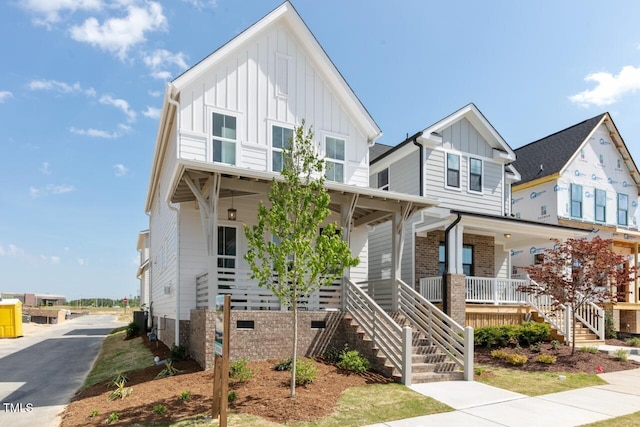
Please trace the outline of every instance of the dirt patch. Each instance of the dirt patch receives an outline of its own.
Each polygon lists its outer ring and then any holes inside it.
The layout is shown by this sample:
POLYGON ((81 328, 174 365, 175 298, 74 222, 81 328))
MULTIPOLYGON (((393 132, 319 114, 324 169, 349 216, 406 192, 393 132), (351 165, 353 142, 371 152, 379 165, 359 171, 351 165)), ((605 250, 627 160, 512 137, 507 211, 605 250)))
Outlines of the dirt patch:
MULTIPOLYGON (((640 368, 640 363, 630 360, 624 362, 602 352, 594 353, 580 352, 577 347, 573 356, 571 353, 571 347, 562 345, 554 349, 549 343, 543 343, 540 352, 534 351, 533 347, 525 347, 518 349, 510 348, 504 349, 509 352, 516 352, 526 355, 529 361, 523 366, 514 366, 503 360, 491 357, 491 349, 476 346, 474 361, 478 363, 528 371, 560 372, 573 373, 588 373, 593 374, 619 371, 640 368), (537 363, 536 359, 541 353, 556 356, 557 360, 555 364, 537 363)), ((624 342, 616 340, 607 340, 608 345, 624 345, 624 342)))
MULTIPOLYGON (((194 360, 173 363, 182 373, 173 377, 154 379, 164 366, 155 366, 127 374, 129 378, 127 385, 133 388, 133 393, 124 399, 111 401, 107 399, 111 389, 103 382, 79 392, 61 415, 63 427, 78 426, 102 426, 110 413, 117 412, 120 416, 117 425, 145 424, 174 421, 187 417, 210 413, 212 403, 213 371, 203 371, 194 360), (164 415, 153 413, 156 405, 164 405, 166 411, 164 415), (181 392, 190 391, 190 398, 186 400, 179 399, 181 392), (97 410, 99 415, 90 416, 97 410)), ((361 375, 343 373, 334 366, 318 362, 316 380, 304 387, 297 387, 295 399, 289 397, 289 372, 279 372, 272 369, 276 361, 249 363, 254 377, 246 383, 230 385, 230 389, 236 392, 237 398, 229 407, 229 411, 254 414, 278 422, 318 419, 332 413, 340 394, 349 387, 391 382, 386 378, 374 372, 361 375)), ((169 356, 169 349, 161 343, 149 343, 145 340, 153 354, 163 359, 169 356)))

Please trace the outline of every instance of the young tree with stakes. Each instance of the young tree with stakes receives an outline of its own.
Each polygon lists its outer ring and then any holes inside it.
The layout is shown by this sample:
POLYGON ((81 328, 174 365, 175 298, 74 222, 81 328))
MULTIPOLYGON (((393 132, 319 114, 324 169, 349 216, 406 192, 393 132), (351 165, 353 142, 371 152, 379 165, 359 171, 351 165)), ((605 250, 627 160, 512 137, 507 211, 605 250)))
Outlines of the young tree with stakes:
POLYGON ((268 195, 269 207, 260 202, 258 207, 257 224, 244 227, 248 248, 245 258, 248 262, 254 279, 259 280, 259 286, 266 287, 273 292, 283 306, 289 306, 293 319, 293 332, 291 376, 291 397, 295 397, 295 384, 298 334, 298 308, 305 298, 322 287, 330 286, 347 268, 358 265, 358 258, 352 257, 348 243, 343 240, 341 231, 337 224, 324 222, 330 214, 329 205, 330 197, 324 186, 325 161, 317 153, 313 145, 313 133, 311 128, 305 133, 303 120, 301 126, 295 128, 293 141, 289 141, 283 153, 282 179, 274 179, 268 195))
POLYGON ((538 265, 524 268, 533 282, 520 288, 522 291, 536 295, 547 295, 552 297, 553 306, 563 305, 570 308, 572 315, 572 356, 575 351, 575 337, 577 314, 579 310, 590 302, 597 304, 609 302, 616 303, 616 295, 611 291, 611 287, 617 284, 629 283, 637 272, 635 267, 624 268, 626 258, 622 255, 614 253, 611 240, 605 240, 597 236, 590 240, 583 238, 578 239, 570 238, 563 242, 556 239, 552 239, 555 243, 554 248, 545 250, 544 262, 538 265))

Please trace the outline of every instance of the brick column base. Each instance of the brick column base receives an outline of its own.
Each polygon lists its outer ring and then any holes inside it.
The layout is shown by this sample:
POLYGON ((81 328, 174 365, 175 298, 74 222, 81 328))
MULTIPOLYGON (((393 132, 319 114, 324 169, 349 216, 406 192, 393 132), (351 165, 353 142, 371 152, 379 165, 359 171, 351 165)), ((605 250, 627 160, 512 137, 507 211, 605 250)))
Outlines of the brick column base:
POLYGON ((445 274, 446 302, 443 308, 443 311, 459 324, 464 327, 466 323, 466 302, 465 275, 455 274, 445 274))

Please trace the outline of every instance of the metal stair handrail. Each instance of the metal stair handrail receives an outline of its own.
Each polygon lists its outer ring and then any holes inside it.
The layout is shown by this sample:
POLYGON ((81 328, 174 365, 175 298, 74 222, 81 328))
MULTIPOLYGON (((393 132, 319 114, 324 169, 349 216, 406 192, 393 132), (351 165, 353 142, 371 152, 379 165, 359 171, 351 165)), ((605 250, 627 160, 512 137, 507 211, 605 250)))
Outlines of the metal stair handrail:
POLYGON ((379 349, 391 364, 394 369, 401 374, 401 382, 406 385, 411 385, 411 340, 412 330, 408 327, 403 328, 396 322, 361 288, 350 280, 346 280, 345 299, 346 309, 364 332, 372 341, 374 346, 379 349))
POLYGON ((464 380, 473 381, 474 331, 472 327, 463 327, 400 279, 397 281, 399 296, 399 310, 417 331, 425 335, 429 341, 440 349, 457 365, 463 370, 464 380))

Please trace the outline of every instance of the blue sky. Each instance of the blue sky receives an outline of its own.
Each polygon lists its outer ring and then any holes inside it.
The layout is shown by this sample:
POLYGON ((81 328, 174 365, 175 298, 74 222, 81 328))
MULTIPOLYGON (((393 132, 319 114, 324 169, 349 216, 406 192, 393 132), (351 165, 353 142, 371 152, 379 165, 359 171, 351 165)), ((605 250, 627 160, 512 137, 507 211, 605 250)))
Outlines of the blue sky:
MULTIPOLYGON (((136 296, 138 287, 136 241, 138 232, 149 227, 144 206, 164 84, 213 51, 281 3, 277 0, 7 0, 0 5, 0 180, 0 292, 31 292, 65 294, 67 298, 136 296)), ((640 125, 637 106, 640 99, 640 2, 620 0, 606 6, 598 1, 468 1, 296 0, 294 6, 383 131, 382 142, 393 145, 473 101, 513 149, 608 110, 637 163, 640 159, 640 125)))

